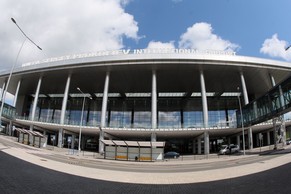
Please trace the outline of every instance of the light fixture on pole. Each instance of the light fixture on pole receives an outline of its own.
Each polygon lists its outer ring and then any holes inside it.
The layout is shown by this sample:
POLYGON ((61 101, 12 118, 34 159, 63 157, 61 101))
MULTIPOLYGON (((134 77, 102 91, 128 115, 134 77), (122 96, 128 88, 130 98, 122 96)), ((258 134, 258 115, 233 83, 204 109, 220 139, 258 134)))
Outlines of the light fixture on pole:
POLYGON ((83 115, 85 103, 85 98, 87 97, 92 100, 92 97, 90 95, 88 96, 84 93, 82 91, 78 86, 77 89, 80 93, 84 94, 83 95, 83 101, 82 106, 81 117, 79 129, 79 135, 78 148, 78 152, 80 156, 81 148, 81 139, 82 131, 83 119, 83 115))
MULTIPOLYGON (((245 155, 245 143, 244 128, 243 119, 242 108, 239 94, 237 97, 238 97, 239 106, 240 110, 241 121, 242 129, 243 143, 243 155, 245 155)), ((237 90, 239 91, 240 88, 238 86, 237 90)))
POLYGON ((6 99, 6 95, 9 85, 12 75, 13 72, 18 60, 18 58, 25 43, 27 39, 32 43, 40 50, 42 50, 43 49, 39 46, 29 38, 19 26, 16 22, 14 18, 11 18, 12 22, 15 24, 25 37, 25 38, 20 48, 16 57, 15 62, 12 67, 7 81, 6 85, 2 90, 1 109, 0 107, 0 127, 2 127, 2 115, 4 104, 6 99))
POLYGON ((290 44, 289 46, 285 48, 285 51, 287 51, 291 46, 290 44))

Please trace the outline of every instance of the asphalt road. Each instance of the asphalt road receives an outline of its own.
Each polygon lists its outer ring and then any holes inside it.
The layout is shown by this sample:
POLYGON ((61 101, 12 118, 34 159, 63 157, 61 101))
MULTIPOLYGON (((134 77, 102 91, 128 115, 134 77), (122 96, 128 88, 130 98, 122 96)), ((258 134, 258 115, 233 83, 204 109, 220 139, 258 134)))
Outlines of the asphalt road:
MULTIPOLYGON (((142 162, 124 162, 119 161, 118 163, 112 162, 103 162, 99 160, 91 159, 91 160, 79 158, 72 155, 53 154, 53 153, 45 155, 40 153, 40 155, 36 152, 31 154, 33 154, 40 157, 44 159, 52 160, 74 165, 107 170, 124 171, 129 172, 164 173, 187 172, 191 172, 207 170, 218 169, 256 163, 261 163, 267 160, 280 156, 280 151, 276 154, 268 154, 258 157, 256 154, 252 157, 233 157, 232 159, 224 160, 219 160, 215 162, 208 162, 205 158, 203 163, 189 163, 185 162, 177 163, 173 163, 172 161, 164 162, 148 163, 146 164, 142 162)), ((34 150, 34 148, 15 142, 2 139, 2 144, 8 147, 12 147, 29 149, 34 150)), ((286 153, 291 153, 291 148, 284 150, 283 154, 286 153)), ((230 157, 228 156, 222 156, 225 157, 230 157)))
POLYGON ((66 174, 44 168, 21 160, 0 151, 0 189, 1 193, 21 194, 46 193, 108 193, 112 194, 116 193, 121 194, 125 193, 128 194, 132 193, 136 194, 141 193, 151 194, 158 193, 160 194, 165 193, 184 193, 182 194, 191 193, 243 193, 262 193, 266 194, 270 193, 290 193, 291 189, 290 178, 291 180, 291 163, 263 172, 237 178, 201 183, 170 185, 158 185, 136 184, 131 184, 89 179, 81 177, 66 174))
POLYGON ((80 159, 73 156, 68 156, 55 154, 53 155, 33 154, 42 158, 80 166, 88 167, 93 168, 110 170, 131 172, 135 172, 158 173, 164 173, 187 172, 192 172, 204 170, 208 170, 225 168, 248 164, 259 163, 279 156, 281 154, 271 154, 259 157, 258 156, 250 157, 245 157, 235 158, 226 161, 224 160, 213 162, 208 162, 205 159, 203 163, 182 163, 184 162, 179 163, 163 162, 149 163, 147 164, 139 162, 129 162, 123 163, 120 161, 117 163, 104 162, 97 160, 80 159), (164 163, 168 163, 165 166, 164 163))

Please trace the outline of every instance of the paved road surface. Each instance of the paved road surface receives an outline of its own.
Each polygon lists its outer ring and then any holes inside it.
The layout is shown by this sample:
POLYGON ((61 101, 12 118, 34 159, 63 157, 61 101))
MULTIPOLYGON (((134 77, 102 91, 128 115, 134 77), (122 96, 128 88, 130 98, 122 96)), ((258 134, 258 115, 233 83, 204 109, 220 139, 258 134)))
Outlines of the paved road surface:
MULTIPOLYGON (((262 156, 241 158, 231 157, 226 161, 221 159, 211 162, 207 160, 188 163, 190 161, 178 162, 170 162, 165 165, 162 163, 154 163, 154 165, 123 162, 114 163, 74 158, 58 154, 41 154, 43 150, 39 150, 10 141, 5 141, 1 139, 0 153, 0 193, 22 193, 20 194, 45 193, 119 193, 133 194, 144 193, 148 194, 157 193, 161 194, 166 193, 239 193, 262 193, 266 194, 271 193, 290 193, 291 189, 291 157, 288 149, 283 153, 279 153, 262 156), (209 171, 209 167, 213 169, 217 168, 219 173, 226 175, 231 171, 228 169, 237 168, 242 169, 251 163, 259 168, 261 165, 282 159, 287 160, 287 164, 268 170, 244 176, 214 181, 208 181, 199 183, 177 184, 143 184, 123 183, 118 181, 108 181, 97 179, 92 179, 60 172, 39 166, 14 157, 6 153, 8 150, 16 152, 23 152, 22 157, 29 157, 29 155, 40 156, 36 161, 45 163, 51 161, 61 161, 62 167, 66 167, 72 171, 76 171, 84 167, 100 172, 104 168, 109 168, 108 172, 113 173, 125 174, 126 168, 130 172, 126 174, 132 177, 124 177, 120 176, 120 179, 126 179, 133 180, 139 178, 134 175, 152 174, 152 177, 158 176, 166 179, 170 176, 177 175, 175 179, 182 179, 184 175, 204 174, 217 171, 209 171), (181 171, 185 173, 177 173, 181 171)), ((194 177, 200 179, 200 177, 194 177)))
POLYGON ((177 193, 189 194, 196 193, 260 193, 269 194, 280 193, 290 193, 291 189, 291 163, 266 171, 242 177, 217 181, 202 183, 184 184, 162 185, 135 184, 112 182, 108 181, 96 180, 66 174, 40 167, 13 157, 1 151, 0 152, 0 159, 1 163, 0 168, 0 187, 1 193, 9 193, 13 194, 17 193, 21 194, 46 193, 100 193, 137 194, 142 193, 149 194, 160 193, 158 194, 168 193, 166 194, 177 193))

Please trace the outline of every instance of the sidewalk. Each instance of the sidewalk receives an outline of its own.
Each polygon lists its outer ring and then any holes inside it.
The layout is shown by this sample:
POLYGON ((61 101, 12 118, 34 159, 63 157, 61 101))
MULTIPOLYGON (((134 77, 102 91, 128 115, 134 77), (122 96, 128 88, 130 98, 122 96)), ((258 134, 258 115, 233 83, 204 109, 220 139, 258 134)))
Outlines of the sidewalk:
POLYGON ((69 155, 68 149, 58 148, 51 149, 36 148, 18 143, 12 138, 0 135, 0 150, 6 153, 32 163, 43 167, 78 176, 101 180, 121 182, 143 184, 175 184, 188 183, 205 182, 232 178, 260 172, 282 165, 289 163, 291 158, 290 149, 275 150, 269 153, 276 154, 286 152, 271 159, 267 159, 262 162, 256 162, 248 164, 240 165, 236 163, 242 160, 251 160, 261 156, 257 154, 249 154, 245 156, 238 155, 234 156, 227 156, 214 158, 194 160, 190 159, 180 160, 170 160, 163 162, 142 162, 120 161, 100 159, 97 155, 94 157, 93 153, 84 152, 84 155, 69 155), (106 169, 99 167, 95 168, 61 162, 45 158, 44 155, 52 155, 56 157, 64 157, 73 161, 77 159, 102 166, 107 165, 114 168, 110 169, 106 169), (113 170, 116 168, 122 167, 120 166, 131 168, 139 167, 144 169, 151 168, 155 169, 164 168, 176 168, 182 171, 172 172, 138 172, 113 170), (222 168, 213 168, 217 163, 226 165, 222 168), (196 166, 204 170, 191 171, 191 168, 196 166))

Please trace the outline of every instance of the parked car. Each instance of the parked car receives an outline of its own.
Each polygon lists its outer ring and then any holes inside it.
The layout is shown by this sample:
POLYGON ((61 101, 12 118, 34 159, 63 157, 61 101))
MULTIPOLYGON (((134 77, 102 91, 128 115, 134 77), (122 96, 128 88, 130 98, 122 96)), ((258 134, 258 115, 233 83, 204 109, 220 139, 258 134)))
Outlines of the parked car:
POLYGON ((176 152, 172 151, 168 152, 167 151, 164 155, 164 159, 173 158, 179 158, 180 154, 176 152))
POLYGON ((289 145, 291 144, 291 139, 287 140, 286 139, 286 144, 289 145))
POLYGON ((221 150, 220 148, 219 154, 223 154, 222 155, 226 154, 230 154, 239 152, 239 150, 240 150, 238 145, 230 144, 232 145, 222 145, 221 150))

